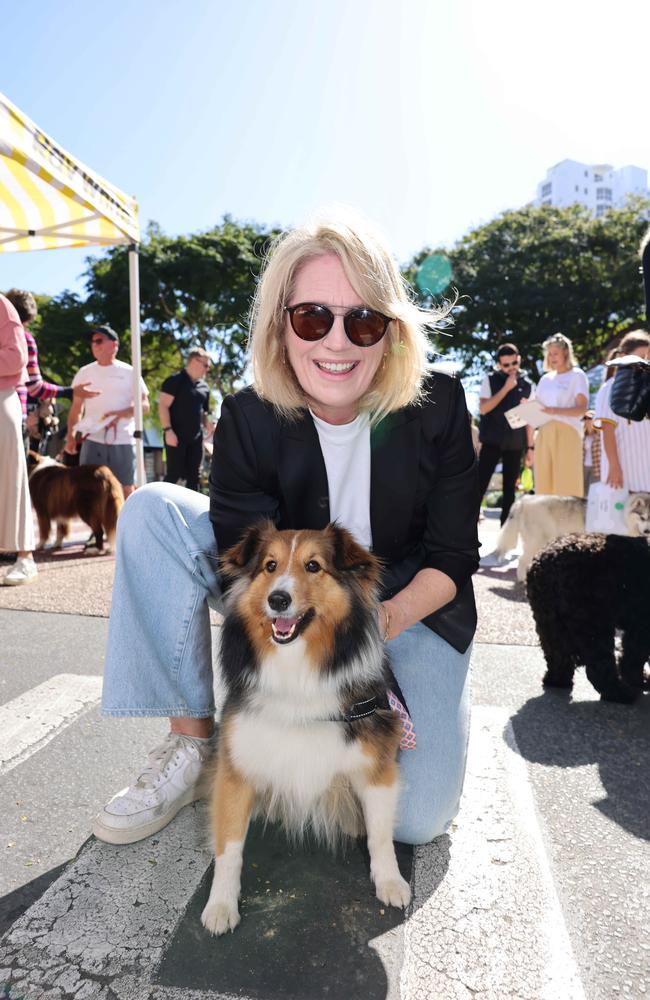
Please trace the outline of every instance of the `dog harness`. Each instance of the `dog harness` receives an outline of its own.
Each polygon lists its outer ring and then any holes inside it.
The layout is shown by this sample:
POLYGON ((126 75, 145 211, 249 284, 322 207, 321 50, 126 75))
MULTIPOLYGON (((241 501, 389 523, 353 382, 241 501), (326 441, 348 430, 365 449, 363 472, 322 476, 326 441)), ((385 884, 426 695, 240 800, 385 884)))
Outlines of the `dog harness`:
MULTIPOLYGON (((398 715, 402 724, 402 731, 399 748, 403 750, 416 749, 416 736, 412 720, 407 708, 400 697, 389 687, 386 692, 386 702, 382 705, 382 700, 375 697, 355 703, 348 708, 338 717, 333 718, 332 721, 342 721, 351 723, 367 717, 375 713, 377 709, 390 709, 398 715)), ((394 681, 396 688, 398 683, 394 681)))

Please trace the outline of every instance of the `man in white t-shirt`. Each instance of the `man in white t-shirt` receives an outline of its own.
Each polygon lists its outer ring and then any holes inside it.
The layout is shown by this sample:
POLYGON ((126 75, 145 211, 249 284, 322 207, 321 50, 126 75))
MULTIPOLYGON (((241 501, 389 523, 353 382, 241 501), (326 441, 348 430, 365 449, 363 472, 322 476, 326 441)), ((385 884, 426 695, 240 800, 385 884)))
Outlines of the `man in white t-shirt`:
MULTIPOLYGON (((82 433, 82 444, 79 458, 80 464, 106 464, 121 482, 125 498, 134 490, 134 432, 133 367, 115 358, 119 348, 119 337, 107 324, 91 328, 90 343, 95 361, 81 368, 74 377, 72 385, 84 382, 91 383, 91 388, 100 392, 96 398, 81 400, 73 399, 68 419, 68 428, 65 451, 73 455, 77 452, 76 433, 82 433)), ((148 389, 141 378, 142 405, 144 414, 149 410, 148 389)))

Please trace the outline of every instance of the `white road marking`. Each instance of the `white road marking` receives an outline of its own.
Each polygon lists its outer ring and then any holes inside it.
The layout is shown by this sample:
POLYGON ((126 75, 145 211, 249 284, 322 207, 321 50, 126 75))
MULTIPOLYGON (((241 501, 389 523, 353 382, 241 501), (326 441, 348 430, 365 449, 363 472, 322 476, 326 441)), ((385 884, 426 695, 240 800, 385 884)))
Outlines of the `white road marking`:
POLYGON ((102 678, 98 676, 60 674, 35 687, 4 705, 0 706, 0 775, 6 773, 38 751, 87 710, 99 701, 101 694, 102 678))
MULTIPOLYGON (((470 995, 509 997, 529 996, 544 1000, 586 1000, 556 889, 541 824, 537 814, 528 770, 517 749, 507 709, 477 706, 473 707, 466 780, 460 812, 448 842, 446 838, 416 849, 413 907, 403 930, 405 958, 401 976, 401 991, 394 994, 405 1000, 451 1000, 470 995)), ((382 942, 378 939, 370 943, 381 956, 382 942)))

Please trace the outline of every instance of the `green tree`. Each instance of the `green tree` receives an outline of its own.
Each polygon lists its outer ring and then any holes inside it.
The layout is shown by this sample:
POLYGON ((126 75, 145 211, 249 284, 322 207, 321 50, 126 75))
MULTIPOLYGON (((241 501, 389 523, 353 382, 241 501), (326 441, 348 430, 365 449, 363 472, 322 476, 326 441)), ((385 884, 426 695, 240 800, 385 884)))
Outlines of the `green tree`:
MULTIPOLYGON (((150 226, 140 248, 140 278, 143 375, 152 391, 157 391, 162 380, 172 371, 182 366, 182 353, 192 346, 200 345, 210 352, 214 362, 209 374, 209 380, 221 397, 231 391, 244 372, 246 361, 247 319, 254 290, 266 249, 277 231, 252 223, 238 223, 226 215, 221 224, 205 232, 177 237, 166 237, 155 223, 150 226)), ((129 318, 127 249, 117 246, 99 259, 89 259, 86 274, 88 294, 86 306, 96 322, 108 322, 121 335, 127 335, 129 318)))
POLYGON ((44 378, 61 385, 69 385, 78 368, 92 360, 87 337, 90 316, 85 302, 75 293, 65 291, 54 297, 35 295, 40 314, 31 325, 31 329, 37 339, 39 350, 39 364, 44 378))
MULTIPOLYGON (((504 214, 465 235, 448 253, 453 267, 453 286, 459 291, 451 337, 444 346, 456 352, 470 372, 484 367, 499 341, 512 340, 520 347, 525 366, 535 373, 543 339, 559 330, 572 339, 581 365, 588 367, 601 361, 606 345, 620 332, 643 322, 643 292, 639 269, 639 245, 650 211, 650 200, 633 197, 622 208, 610 209, 597 219, 580 205, 559 208, 530 206, 504 214)), ((405 275, 412 280, 421 261, 431 251, 423 250, 411 263, 405 275)))

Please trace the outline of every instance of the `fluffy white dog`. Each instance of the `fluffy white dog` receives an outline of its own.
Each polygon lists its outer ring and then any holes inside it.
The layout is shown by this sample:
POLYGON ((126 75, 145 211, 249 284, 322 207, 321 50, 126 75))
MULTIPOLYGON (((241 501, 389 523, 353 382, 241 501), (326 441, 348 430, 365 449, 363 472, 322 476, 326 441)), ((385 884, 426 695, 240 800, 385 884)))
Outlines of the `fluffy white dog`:
MULTIPOLYGON (((543 495, 526 495, 514 503, 498 537, 496 547, 490 559, 493 563, 504 559, 507 552, 517 547, 519 537, 521 537, 523 550, 517 566, 517 580, 524 581, 534 556, 553 540, 563 535, 584 532, 587 501, 580 498, 543 495)), ((629 495, 625 505, 624 517, 630 537, 650 536, 650 493, 635 493, 629 495)))

